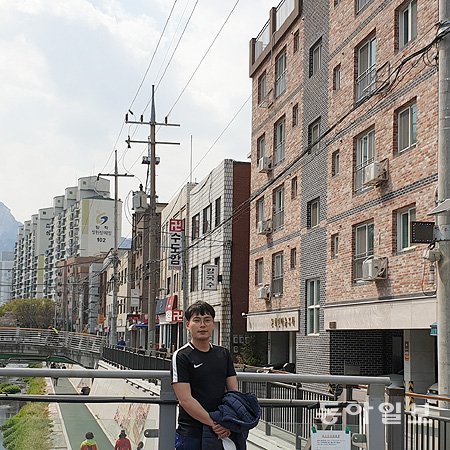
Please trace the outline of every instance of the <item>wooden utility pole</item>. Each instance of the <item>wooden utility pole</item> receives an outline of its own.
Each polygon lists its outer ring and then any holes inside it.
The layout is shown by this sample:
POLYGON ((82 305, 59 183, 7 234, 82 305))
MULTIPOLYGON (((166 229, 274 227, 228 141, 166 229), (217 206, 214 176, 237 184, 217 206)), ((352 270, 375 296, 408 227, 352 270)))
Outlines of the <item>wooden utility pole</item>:
POLYGON ((144 143, 148 145, 148 156, 143 158, 143 164, 148 164, 150 168, 149 210, 150 208, 149 227, 149 259, 148 263, 149 271, 149 287, 148 310, 148 349, 155 341, 155 313, 156 309, 155 305, 156 295, 159 285, 159 272, 158 268, 159 262, 157 259, 158 252, 157 243, 158 242, 157 235, 160 231, 158 225, 158 219, 156 211, 157 196, 156 193, 156 144, 167 145, 179 145, 179 143, 156 141, 156 126, 181 126, 178 124, 171 124, 167 123, 167 117, 164 123, 157 123, 156 118, 154 91, 154 85, 152 85, 151 113, 149 122, 144 122, 142 115, 139 121, 130 121, 127 114, 125 118, 126 123, 142 125, 140 124, 145 124, 150 126, 150 135, 147 141, 135 140, 131 140, 129 136, 126 141, 130 149, 132 143, 144 143))

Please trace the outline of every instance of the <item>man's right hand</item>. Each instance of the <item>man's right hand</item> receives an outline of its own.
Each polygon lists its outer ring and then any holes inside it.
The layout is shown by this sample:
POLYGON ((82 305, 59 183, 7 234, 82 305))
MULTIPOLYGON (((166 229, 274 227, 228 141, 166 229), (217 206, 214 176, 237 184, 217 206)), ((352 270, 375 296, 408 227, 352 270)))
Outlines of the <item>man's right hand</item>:
POLYGON ((221 424, 214 423, 214 424, 212 427, 213 430, 218 437, 218 438, 223 439, 224 439, 230 436, 231 433, 230 430, 220 425, 221 424))

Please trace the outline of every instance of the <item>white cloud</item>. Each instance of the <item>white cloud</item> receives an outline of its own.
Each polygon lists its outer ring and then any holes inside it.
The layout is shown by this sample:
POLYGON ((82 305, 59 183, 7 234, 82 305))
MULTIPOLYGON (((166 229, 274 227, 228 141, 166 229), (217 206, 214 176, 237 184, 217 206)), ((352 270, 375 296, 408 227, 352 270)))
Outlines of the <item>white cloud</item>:
MULTIPOLYGON (((78 177, 112 171, 113 163, 110 157, 121 123, 146 69, 173 3, 166 0, 122 0, 19 0, 0 2, 0 85, 0 118, 2 122, 2 163, 0 167, 0 198, 11 210, 18 220, 25 221, 40 208, 50 206, 54 196, 62 194, 67 186, 76 184, 78 177)), ((252 36, 256 36, 269 17, 269 9, 276 4, 266 0, 241 1, 170 117, 170 121, 181 123, 181 128, 160 129, 159 136, 170 141, 181 141, 181 147, 159 147, 161 163, 158 167, 157 188, 160 201, 168 201, 188 176, 190 148, 190 134, 194 136, 194 165, 200 160, 250 93, 250 82, 248 76, 248 42, 252 36)), ((158 119, 162 120, 179 94, 236 0, 200 1, 172 62, 156 94, 158 119)), ((225 157, 244 159, 249 150, 250 134, 250 109, 248 105, 196 170, 195 177, 200 180, 225 157)), ((166 65, 172 51, 168 48, 173 36, 175 43, 196 0, 178 0, 173 16, 151 69, 133 108, 138 117, 149 100, 150 88, 165 57, 166 65), (186 7, 186 14, 180 23, 181 14, 186 7)), ((146 146, 135 145, 125 155, 118 169, 135 173, 135 179, 120 179, 120 195, 124 200, 130 190, 136 190, 141 180, 145 185, 145 167, 139 163, 146 146)), ((124 140, 129 131, 126 126, 117 145, 120 157, 125 150, 124 140)), ((148 136, 148 128, 140 127, 135 138, 144 139, 148 136)))

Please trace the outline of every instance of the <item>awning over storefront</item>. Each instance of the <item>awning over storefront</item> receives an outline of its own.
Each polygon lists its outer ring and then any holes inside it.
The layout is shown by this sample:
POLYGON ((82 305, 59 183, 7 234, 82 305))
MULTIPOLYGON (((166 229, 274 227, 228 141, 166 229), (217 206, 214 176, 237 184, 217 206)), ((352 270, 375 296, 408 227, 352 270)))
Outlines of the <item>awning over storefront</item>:
POLYGON ((133 323, 135 324, 131 324, 128 328, 129 331, 137 330, 142 329, 146 329, 148 328, 148 324, 144 323, 133 323))
POLYGON ((170 311, 176 309, 177 305, 177 295, 173 295, 167 298, 167 300, 165 312, 170 311))

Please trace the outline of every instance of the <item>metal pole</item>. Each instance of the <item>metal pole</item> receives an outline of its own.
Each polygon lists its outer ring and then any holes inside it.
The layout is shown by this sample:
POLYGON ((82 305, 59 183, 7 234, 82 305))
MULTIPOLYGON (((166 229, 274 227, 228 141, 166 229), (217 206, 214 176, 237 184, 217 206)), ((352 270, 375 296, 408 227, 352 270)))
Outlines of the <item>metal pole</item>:
POLYGON ((113 174, 105 173, 98 173, 97 179, 98 181, 100 176, 113 176, 115 181, 114 186, 115 186, 114 199, 114 244, 112 257, 113 261, 113 295, 112 308, 111 323, 109 327, 109 342, 111 345, 115 344, 117 325, 117 313, 118 307, 117 303, 118 287, 117 279, 118 277, 118 245, 119 233, 118 208, 119 201, 118 196, 118 177, 131 177, 134 175, 122 174, 118 174, 117 159, 117 150, 115 150, 115 170, 113 174))
MULTIPOLYGON (((158 450, 164 450, 174 448, 176 419, 176 404, 160 404, 159 411, 159 431, 158 450)), ((162 377, 161 382, 160 399, 163 401, 172 401, 176 400, 171 384, 171 377, 162 377)))
POLYGON ((156 166, 156 118, 154 92, 154 85, 152 85, 152 95, 151 106, 149 147, 150 165, 150 194, 149 198, 150 208, 149 231, 149 266, 150 270, 149 277, 148 317, 148 350, 155 342, 156 335, 155 324, 155 305, 157 286, 157 272, 156 267, 157 261, 157 240, 156 236, 157 228, 156 203, 156 178, 155 174, 156 166))
POLYGON ((383 422, 383 411, 381 406, 384 402, 385 385, 379 384, 370 384, 368 390, 369 399, 368 400, 368 411, 367 434, 368 450, 381 450, 385 448, 385 426, 383 422))
MULTIPOLYGON (((439 242, 439 249, 441 253, 441 257, 437 264, 437 293, 438 315, 438 382, 440 395, 450 395, 450 290, 450 241, 444 240, 439 242)), ((440 202, 450 197, 450 178, 449 174, 450 166, 450 97, 449 89, 450 73, 450 61, 449 57, 450 47, 450 34, 443 37, 439 45, 439 125, 438 148, 438 198, 440 202)), ((450 0, 439 0, 439 9, 440 31, 443 32, 448 26, 447 22, 450 10, 450 0)), ((450 210, 437 215, 437 224, 440 229, 450 224, 450 210)))
POLYGON ((118 287, 117 281, 118 275, 118 178, 117 155, 117 150, 115 150, 115 159, 114 182, 114 245, 112 258, 113 266, 113 288, 112 311, 111 322, 109 330, 109 343, 112 345, 116 343, 117 337, 117 311, 118 307, 117 303, 118 287))

